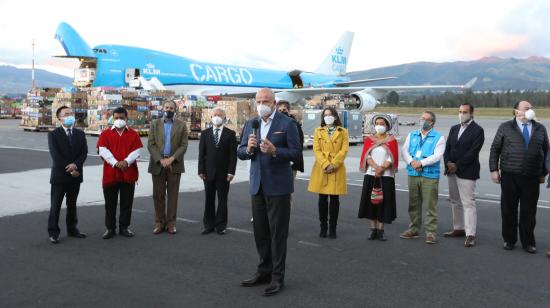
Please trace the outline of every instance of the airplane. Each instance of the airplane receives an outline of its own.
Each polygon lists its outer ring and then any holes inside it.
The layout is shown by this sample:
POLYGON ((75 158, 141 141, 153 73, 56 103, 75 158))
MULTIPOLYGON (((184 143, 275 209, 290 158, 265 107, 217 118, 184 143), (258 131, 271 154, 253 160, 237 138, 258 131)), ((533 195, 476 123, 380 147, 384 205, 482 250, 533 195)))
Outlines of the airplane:
POLYGON ((75 73, 75 84, 82 82, 88 86, 99 87, 133 87, 147 89, 167 89, 183 95, 220 96, 232 96, 253 98, 257 90, 263 88, 272 88, 278 100, 285 100, 293 103, 318 94, 337 94, 350 95, 357 103, 357 109, 364 111, 373 110, 388 93, 394 91, 402 91, 436 89, 447 90, 463 90, 472 87, 476 78, 463 85, 380 86, 363 86, 369 82, 396 78, 388 77, 358 80, 351 80, 345 75, 354 34, 350 32, 344 32, 317 70, 313 72, 298 70, 287 71, 266 69, 203 62, 159 51, 135 47, 116 45, 99 45, 91 48, 75 29, 65 22, 61 22, 57 28, 55 37, 61 44, 66 54, 63 58, 76 58, 80 60, 80 67, 75 73))

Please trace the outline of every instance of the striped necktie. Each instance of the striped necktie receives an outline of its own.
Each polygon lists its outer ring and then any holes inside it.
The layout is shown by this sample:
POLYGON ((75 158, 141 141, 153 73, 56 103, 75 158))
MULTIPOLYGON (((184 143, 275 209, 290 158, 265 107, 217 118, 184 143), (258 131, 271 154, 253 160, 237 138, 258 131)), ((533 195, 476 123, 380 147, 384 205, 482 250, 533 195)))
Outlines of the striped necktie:
POLYGON ((215 130, 215 135, 214 133, 216 147, 218 146, 219 140, 219 130, 221 129, 217 128, 215 130))

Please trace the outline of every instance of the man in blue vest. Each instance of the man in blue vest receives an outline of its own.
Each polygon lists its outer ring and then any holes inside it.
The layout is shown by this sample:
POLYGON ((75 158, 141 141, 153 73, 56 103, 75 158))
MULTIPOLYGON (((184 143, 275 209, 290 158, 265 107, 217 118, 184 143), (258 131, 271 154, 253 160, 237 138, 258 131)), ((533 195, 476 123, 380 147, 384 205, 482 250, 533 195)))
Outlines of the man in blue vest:
POLYGON ((419 238, 419 233, 422 222, 422 209, 423 205, 427 207, 427 211, 425 223, 426 239, 427 244, 436 244, 438 187, 440 174, 440 162, 445 150, 445 137, 433 129, 436 119, 435 113, 426 110, 422 115, 420 121, 421 129, 413 131, 409 133, 402 148, 402 158, 407 164, 408 181, 409 191, 409 210, 410 222, 409 229, 403 232, 400 237, 406 239, 410 239, 419 238))

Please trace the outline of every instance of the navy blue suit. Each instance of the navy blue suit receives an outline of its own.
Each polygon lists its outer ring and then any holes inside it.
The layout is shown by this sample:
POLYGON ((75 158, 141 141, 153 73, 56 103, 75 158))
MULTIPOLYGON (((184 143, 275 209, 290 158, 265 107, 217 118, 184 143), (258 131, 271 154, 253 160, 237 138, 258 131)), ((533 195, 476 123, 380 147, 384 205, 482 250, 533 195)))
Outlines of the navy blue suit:
MULTIPOLYGON (((238 157, 242 160, 251 160, 250 175, 250 190, 252 207, 254 235, 256 246, 260 259, 257 269, 257 273, 263 276, 271 276, 272 281, 284 282, 285 265, 290 214, 290 195, 294 190, 294 182, 291 163, 300 160, 301 146, 297 127, 294 120, 276 111, 266 138, 276 147, 276 156, 262 153, 258 146, 250 156, 247 152, 248 136, 253 133, 252 121, 263 121, 258 118, 250 120, 245 124, 240 144, 238 148, 238 157)), ((261 124, 257 134, 258 142, 261 135, 261 124)))
MULTIPOLYGON (((294 189, 293 184, 293 175, 290 162, 299 160, 301 151, 300 141, 298 131, 294 120, 277 111, 266 138, 277 148, 277 153, 276 157, 261 153, 258 147, 251 156, 247 154, 247 150, 248 136, 253 133, 252 125, 252 121, 256 120, 261 122, 261 118, 257 118, 247 121, 243 130, 241 141, 238 150, 238 157, 242 160, 251 160, 250 177, 250 194, 254 195, 258 194, 261 185, 262 190, 265 195, 270 196, 287 195, 293 193, 294 189)), ((258 142, 261 135, 261 124, 258 133, 258 142)))

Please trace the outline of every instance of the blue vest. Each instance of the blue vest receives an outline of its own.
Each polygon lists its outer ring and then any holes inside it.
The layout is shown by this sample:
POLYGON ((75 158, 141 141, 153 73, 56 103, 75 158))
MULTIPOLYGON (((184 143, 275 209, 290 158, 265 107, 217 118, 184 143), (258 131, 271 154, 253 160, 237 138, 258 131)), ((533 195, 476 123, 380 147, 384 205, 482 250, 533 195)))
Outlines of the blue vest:
MULTIPOLYGON (((409 146, 408 152, 414 160, 419 161, 430 156, 434 154, 435 149, 438 142, 441 137, 441 134, 433 129, 432 128, 423 141, 421 135, 420 130, 414 131, 410 133, 409 146)), ((438 163, 422 167, 422 172, 418 172, 413 168, 409 165, 407 165, 407 171, 409 176, 421 176, 434 179, 439 179, 440 175, 440 161, 436 162, 438 163)))

